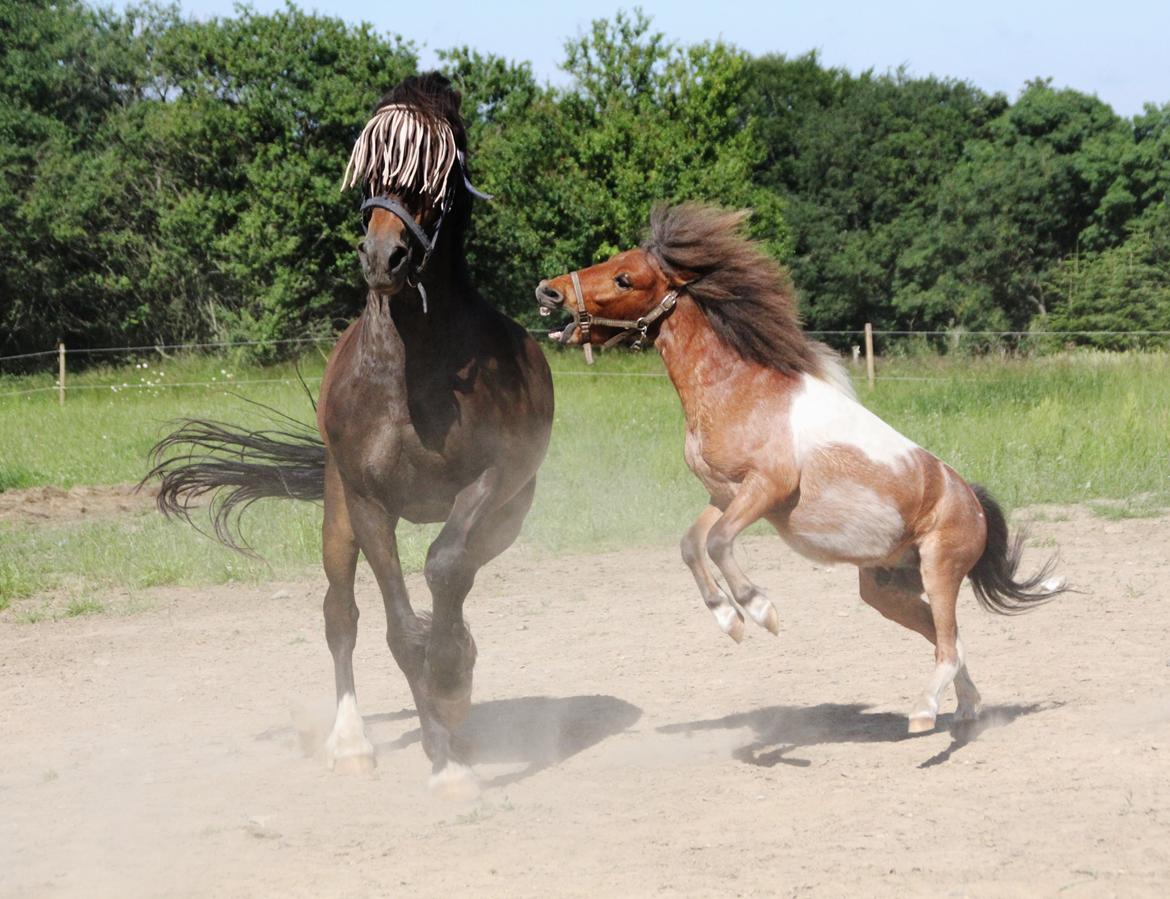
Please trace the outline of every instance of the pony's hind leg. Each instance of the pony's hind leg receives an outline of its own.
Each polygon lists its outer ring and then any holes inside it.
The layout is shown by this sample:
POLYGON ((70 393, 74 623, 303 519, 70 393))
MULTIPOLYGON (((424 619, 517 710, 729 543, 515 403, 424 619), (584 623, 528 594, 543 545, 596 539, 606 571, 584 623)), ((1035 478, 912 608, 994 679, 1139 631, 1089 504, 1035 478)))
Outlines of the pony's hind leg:
POLYGON ((358 552, 335 467, 327 463, 325 479, 325 515, 323 531, 323 564, 329 583, 324 602, 326 638, 334 661, 337 704, 335 722, 325 744, 326 761, 333 770, 366 771, 375 767, 374 748, 365 735, 364 723, 357 706, 352 663, 359 614, 354 595, 354 577, 358 552))
POLYGON ((742 641, 744 630, 744 619, 740 610, 721 589, 707 565, 706 542, 709 531, 722 513, 714 505, 708 505, 688 530, 680 542, 680 547, 683 559, 693 575, 705 605, 712 613, 719 627, 737 643, 742 641))
MULTIPOLYGON (((863 568, 859 571, 859 591, 862 599, 885 617, 921 635, 934 645, 936 641, 936 628, 931 606, 922 600, 923 585, 920 573, 913 569, 895 569, 863 568)), ((981 710, 981 698, 968 672, 962 645, 956 630, 955 640, 959 666, 953 677, 958 701, 955 721, 973 721, 981 710)), ((926 719, 920 719, 918 726, 924 730, 933 728, 933 718, 929 727, 922 727, 926 719)), ((914 733, 914 717, 912 713, 911 728, 914 733)), ((935 695, 935 715, 939 696, 935 695)))
POLYGON ((735 538, 746 528, 765 515, 768 510, 776 505, 776 495, 761 478, 750 478, 745 480, 720 517, 711 524, 706 539, 707 553, 724 576, 735 601, 755 622, 776 636, 779 632, 779 616, 771 599, 749 579, 734 557, 733 546, 735 538))

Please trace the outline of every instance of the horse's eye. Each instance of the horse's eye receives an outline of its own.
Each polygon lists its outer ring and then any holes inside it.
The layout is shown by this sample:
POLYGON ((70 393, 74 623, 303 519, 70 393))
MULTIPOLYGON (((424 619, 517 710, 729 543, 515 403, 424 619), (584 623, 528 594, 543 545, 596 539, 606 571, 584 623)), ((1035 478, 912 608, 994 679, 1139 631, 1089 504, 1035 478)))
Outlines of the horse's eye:
POLYGON ((614 279, 615 284, 621 289, 626 290, 630 289, 632 287, 632 283, 628 275, 623 273, 618 275, 614 279))

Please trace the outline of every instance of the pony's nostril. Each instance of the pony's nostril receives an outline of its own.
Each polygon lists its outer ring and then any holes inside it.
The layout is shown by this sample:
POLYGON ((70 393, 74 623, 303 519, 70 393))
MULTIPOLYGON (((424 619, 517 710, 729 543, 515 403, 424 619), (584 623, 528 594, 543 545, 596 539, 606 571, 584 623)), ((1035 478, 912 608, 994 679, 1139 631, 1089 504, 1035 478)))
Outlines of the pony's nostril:
POLYGON ((407 256, 407 251, 404 246, 398 245, 390 251, 387 261, 387 271, 392 273, 405 263, 407 256))
POLYGON ((559 304, 563 303, 563 297, 559 291, 546 284, 542 284, 539 288, 539 293, 541 298, 547 301, 555 304, 559 304))

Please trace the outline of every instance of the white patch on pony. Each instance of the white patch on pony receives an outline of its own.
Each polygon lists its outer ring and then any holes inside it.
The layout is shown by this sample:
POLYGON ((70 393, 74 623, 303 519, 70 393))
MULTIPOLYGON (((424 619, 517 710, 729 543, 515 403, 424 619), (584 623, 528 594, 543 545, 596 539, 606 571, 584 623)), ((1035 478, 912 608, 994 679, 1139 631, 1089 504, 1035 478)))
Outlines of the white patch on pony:
POLYGON ((477 799, 480 793, 480 788, 478 778, 470 767, 454 761, 449 761, 444 768, 430 776, 428 785, 432 795, 448 801, 467 802, 477 799))
POLYGON ((786 530, 781 532, 786 542, 803 555, 820 561, 883 562, 906 540, 906 524, 897 508, 873 490, 853 481, 834 482, 815 493, 803 495, 788 517, 786 530))
POLYGON ((810 454, 835 444, 857 449, 875 462, 894 467, 918 446, 855 400, 825 380, 805 374, 800 389, 793 398, 789 418, 797 465, 802 465, 810 454))
POLYGON ((331 769, 342 771, 371 771, 375 765, 374 748, 365 735, 363 720, 358 710, 356 699, 353 693, 345 693, 338 704, 337 713, 333 728, 325 744, 326 761, 331 769))
POLYGON ((813 345, 821 366, 819 374, 820 379, 851 399, 856 399, 856 394, 848 372, 837 353, 827 346, 818 342, 813 345))

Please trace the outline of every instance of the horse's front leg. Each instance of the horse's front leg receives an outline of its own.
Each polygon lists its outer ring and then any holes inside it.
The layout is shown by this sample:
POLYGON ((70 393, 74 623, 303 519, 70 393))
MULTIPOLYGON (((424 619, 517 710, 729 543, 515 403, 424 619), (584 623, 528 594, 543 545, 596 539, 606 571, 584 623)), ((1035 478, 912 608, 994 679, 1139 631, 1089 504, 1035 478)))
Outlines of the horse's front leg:
MULTIPOLYGON (((424 573, 432 594, 433 620, 425 657, 423 680, 431 708, 446 731, 451 733, 463 722, 470 708, 476 646, 463 617, 463 606, 479 568, 513 542, 534 496, 535 479, 518 490, 509 487, 499 468, 490 468, 458 494, 445 526, 428 550, 424 573)), ((473 796, 478 790, 473 772, 449 752, 447 758, 432 755, 433 769, 430 786, 438 794, 453 798, 473 796)))
POLYGON ((711 526, 706 538, 706 552, 724 576, 735 601, 755 622, 775 635, 779 633, 779 618, 774 604, 747 576, 734 557, 733 546, 735 538, 745 529, 777 505, 779 500, 773 487, 762 478, 749 477, 743 483, 722 514, 711 526))
POLYGON ((744 630, 744 619, 741 611, 722 590, 707 565, 706 541, 712 527, 722 514, 715 505, 708 505, 701 513, 682 539, 680 545, 683 560, 690 570, 700 591, 704 603, 714 616, 719 627, 737 643, 742 641, 744 630))
POLYGON ((324 602, 324 615, 327 641, 334 661, 337 705, 334 725, 325 743, 325 754, 328 765, 335 770, 366 771, 374 767, 374 750, 364 731, 364 723, 357 706, 352 661, 356 638, 359 613, 354 596, 354 579, 358 550, 346 507, 343 492, 336 468, 331 459, 327 459, 325 474, 325 508, 323 528, 323 565, 329 583, 324 602))

